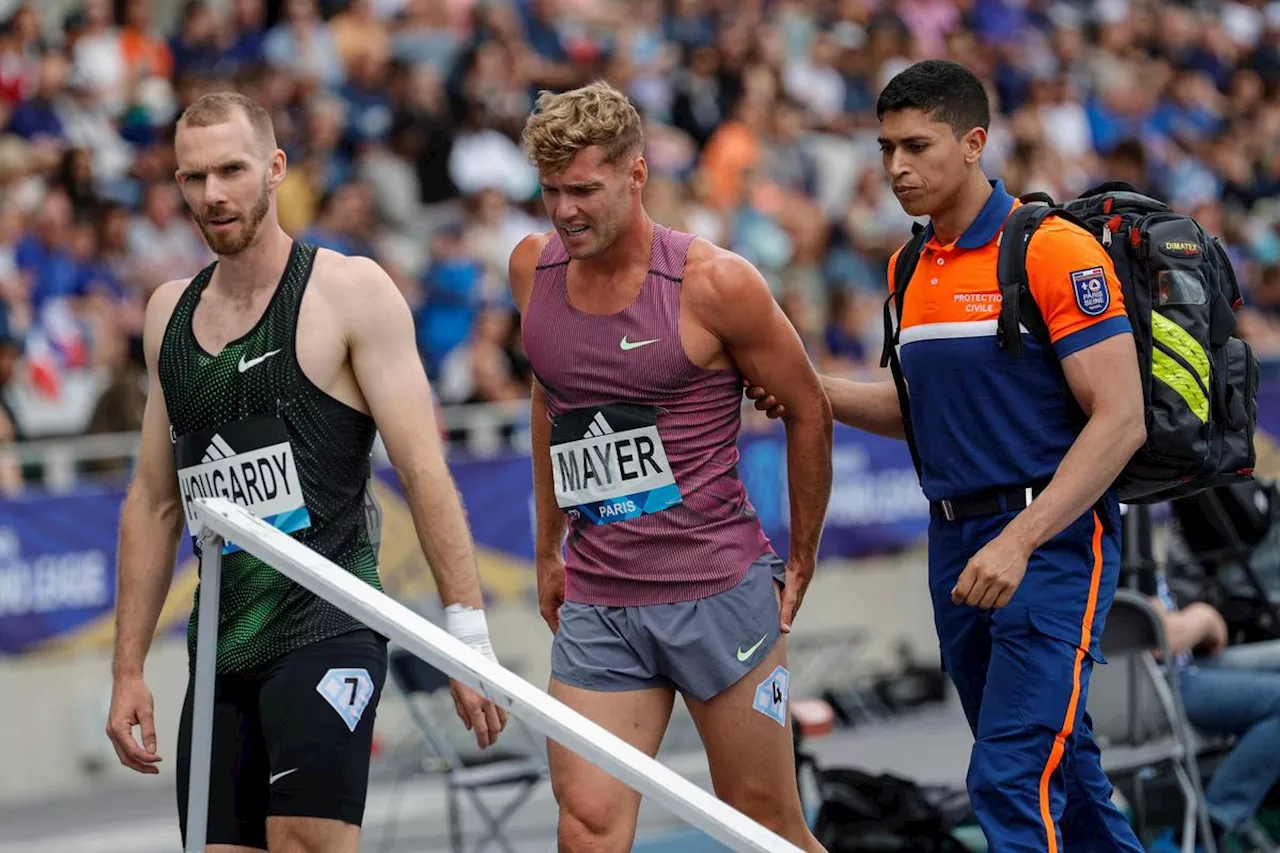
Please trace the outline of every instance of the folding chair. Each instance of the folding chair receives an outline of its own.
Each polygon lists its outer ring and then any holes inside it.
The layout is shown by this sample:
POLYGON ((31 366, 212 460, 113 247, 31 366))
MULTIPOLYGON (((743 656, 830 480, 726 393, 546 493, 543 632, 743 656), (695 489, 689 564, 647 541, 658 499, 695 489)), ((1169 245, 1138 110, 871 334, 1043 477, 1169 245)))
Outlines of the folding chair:
POLYGON ((1133 780, 1135 824, 1140 837, 1146 830, 1146 812, 1143 782, 1149 772, 1167 766, 1174 772, 1184 799, 1182 847, 1184 853, 1194 853, 1198 834, 1205 853, 1217 853, 1205 803, 1198 760, 1200 743, 1186 717, 1181 700, 1176 667, 1159 665, 1153 652, 1163 661, 1173 661, 1159 612, 1142 593, 1123 588, 1117 590, 1100 644, 1109 664, 1093 668, 1088 708, 1102 755, 1103 770, 1111 777, 1133 780))
POLYGON ((427 706, 450 690, 449 678, 446 674, 406 650, 396 649, 389 654, 389 671, 400 690, 404 693, 409 711, 421 734, 435 755, 434 769, 442 773, 446 783, 451 849, 454 853, 463 853, 464 847, 458 800, 461 794, 466 794, 487 828, 471 851, 485 850, 491 842, 507 853, 515 853, 503 830, 505 823, 530 797, 538 783, 550 776, 541 745, 528 730, 512 719, 503 735, 510 738, 514 730, 522 734, 529 747, 528 752, 515 751, 496 746, 474 756, 464 756, 427 706), (496 816, 480 795, 483 790, 516 787, 516 792, 496 816))

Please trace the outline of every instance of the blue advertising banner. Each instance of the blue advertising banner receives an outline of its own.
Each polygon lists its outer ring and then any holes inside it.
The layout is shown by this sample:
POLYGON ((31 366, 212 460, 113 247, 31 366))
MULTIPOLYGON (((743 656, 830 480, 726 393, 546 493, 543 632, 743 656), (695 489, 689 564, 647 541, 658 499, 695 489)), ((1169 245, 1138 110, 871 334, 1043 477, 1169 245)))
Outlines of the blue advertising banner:
MULTIPOLYGON (((834 433, 831 498, 819 552, 820 558, 865 556, 910 546, 927 532, 928 506, 918 484, 906 444, 837 425, 834 433)), ((746 434, 740 442, 740 475, 777 553, 785 557, 788 544, 789 514, 789 493, 787 483, 785 434, 780 428, 761 434, 746 434)))
MULTIPOLYGON (((115 601, 117 528, 123 488, 54 495, 33 494, 0 502, 0 655, 109 645, 115 601)), ((889 552, 919 544, 927 532, 928 510, 904 444, 837 425, 835 433, 832 494, 820 552, 822 558, 859 557, 889 552)), ((453 458, 451 463, 477 544, 477 558, 486 594, 492 599, 534 600, 532 480, 529 456, 516 454, 492 459, 453 458)), ((762 431, 746 430, 740 441, 740 475, 778 553, 786 555, 789 508, 785 435, 779 425, 770 424, 762 431)), ((384 512, 381 572, 388 592, 407 601, 433 594, 434 587, 394 470, 377 470, 374 488, 384 512)), ((185 628, 199 573, 184 535, 170 591, 160 619, 159 631, 180 634, 185 628)), ((1280 459, 1273 436, 1280 435, 1280 377, 1268 378, 1259 391, 1258 473, 1268 477, 1280 476, 1280 459)))
MULTIPOLYGON (((117 527, 124 489, 90 490, 68 495, 34 495, 0 502, 0 653, 15 654, 53 641, 52 646, 72 637, 94 646, 110 640, 110 620, 115 607, 117 527)), ((193 574, 189 582, 175 583, 173 592, 187 595, 187 613, 195 579, 193 574)), ((179 563, 192 563, 189 543, 184 539, 180 545, 179 563)))
POLYGON ((22 638, 50 636, 70 629, 114 604, 113 516, 118 510, 118 495, 75 495, 31 501, 7 501, 0 504, 0 645, 7 650, 20 645, 22 638))

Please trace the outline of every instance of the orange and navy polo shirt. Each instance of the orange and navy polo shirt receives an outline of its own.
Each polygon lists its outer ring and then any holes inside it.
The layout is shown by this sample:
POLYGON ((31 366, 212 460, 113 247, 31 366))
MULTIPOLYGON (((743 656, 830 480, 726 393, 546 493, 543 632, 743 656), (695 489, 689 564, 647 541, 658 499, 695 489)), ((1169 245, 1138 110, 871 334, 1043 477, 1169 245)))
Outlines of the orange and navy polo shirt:
MULTIPOLYGON (((1023 327, 1024 354, 1018 359, 997 345, 997 320, 1001 303, 996 271, 1000 232, 1016 201, 997 180, 990 197, 972 224, 952 244, 940 245, 927 226, 926 243, 905 295, 898 354, 908 386, 913 426, 921 461, 923 490, 930 500, 958 499, 994 488, 1018 488, 1050 480, 1081 428, 1079 410, 1063 377, 1059 360, 1114 335, 1131 332, 1114 266, 1103 247, 1082 228, 1052 216, 1039 225, 1027 248, 1028 286, 1047 324, 1054 350, 1050 353, 1023 327)), ((893 287, 896 252, 889 263, 889 287, 893 287)))

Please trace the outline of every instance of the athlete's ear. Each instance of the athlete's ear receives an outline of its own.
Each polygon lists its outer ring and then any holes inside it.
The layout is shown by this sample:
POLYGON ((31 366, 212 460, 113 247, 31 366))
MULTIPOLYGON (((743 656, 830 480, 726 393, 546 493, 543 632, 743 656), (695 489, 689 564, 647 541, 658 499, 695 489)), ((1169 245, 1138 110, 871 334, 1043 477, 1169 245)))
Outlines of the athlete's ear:
POLYGON ((632 167, 630 184, 632 192, 638 192, 642 190, 647 183, 647 163, 642 155, 635 158, 632 167))
POLYGON ((273 190, 279 187, 283 182, 285 178, 287 169, 287 156, 283 150, 277 149, 272 152, 268 161, 267 178, 268 187, 273 190))
POLYGON ((980 161, 987 139, 987 131, 980 127, 975 127, 966 133, 961 142, 961 147, 964 152, 965 162, 970 165, 976 164, 980 161))

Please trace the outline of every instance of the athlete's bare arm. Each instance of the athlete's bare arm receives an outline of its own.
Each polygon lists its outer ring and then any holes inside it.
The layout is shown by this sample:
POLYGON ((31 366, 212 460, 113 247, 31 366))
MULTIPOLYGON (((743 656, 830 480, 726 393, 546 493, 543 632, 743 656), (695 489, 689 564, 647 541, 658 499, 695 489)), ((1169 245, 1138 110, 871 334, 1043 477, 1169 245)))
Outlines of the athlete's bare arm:
POLYGON ((535 549, 539 556, 560 556, 566 529, 565 518, 555 499, 549 451, 551 429, 546 407, 545 391, 535 379, 532 384, 531 395, 531 438, 534 449, 533 470, 534 474, 536 507, 538 522, 536 534, 535 549))
MULTIPOLYGON (((414 322, 408 304, 390 276, 375 263, 364 258, 334 256, 329 262, 330 269, 349 285, 328 289, 337 298, 351 366, 360 393, 379 430, 390 460, 397 472, 422 547, 444 605, 462 604, 481 611, 483 604, 477 566, 463 506, 447 463, 432 403, 430 387, 416 347, 414 322)), ((506 725, 506 711, 454 680, 452 690, 459 717, 473 731, 482 750, 492 744, 506 725)))
POLYGON ((399 477, 414 519, 421 545, 437 583, 443 604, 458 603, 480 609, 483 605, 473 548, 461 500, 446 462, 428 381, 416 348, 414 322, 408 305, 388 274, 366 258, 344 257, 332 259, 335 272, 340 263, 347 280, 359 286, 341 288, 343 321, 353 374, 399 477))
POLYGON ((156 289, 149 301, 143 333, 145 359, 149 378, 136 471, 122 506, 117 571, 118 582, 113 663, 113 689, 107 731, 121 763, 141 773, 158 773, 152 696, 143 679, 144 664, 171 581, 183 519, 170 437, 170 424, 158 376, 158 356, 165 329, 175 305, 188 281, 171 281, 156 289), (137 744, 132 731, 135 724, 142 728, 142 747, 137 744))
POLYGON ((566 519, 555 498, 550 455, 551 424, 548 418, 544 391, 535 379, 531 385, 530 424, 535 505, 535 562, 540 613, 553 633, 558 631, 560 607, 564 600, 565 588, 565 566, 562 548, 566 531, 566 519))
POLYGON ((699 324, 720 339, 728 356, 751 383, 768 388, 788 412, 785 417, 788 451, 788 471, 791 517, 787 580, 782 609, 782 630, 789 631, 814 567, 831 484, 832 414, 830 404, 797 332, 776 302, 761 274, 741 257, 698 241, 690 250, 681 297, 699 324))
MULTIPOLYGON (((550 458, 550 425, 547 415, 544 391, 535 379, 531 388, 530 421, 533 476, 535 499, 535 554, 540 612, 553 633, 558 630, 558 610, 563 600, 565 579, 562 547, 566 530, 565 516, 555 500, 550 458)), ((530 297, 537 261, 549 238, 549 234, 532 234, 523 239, 513 252, 509 261, 509 284, 513 298, 522 315, 525 311, 530 297)))

